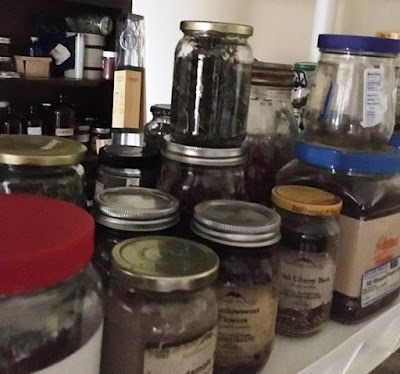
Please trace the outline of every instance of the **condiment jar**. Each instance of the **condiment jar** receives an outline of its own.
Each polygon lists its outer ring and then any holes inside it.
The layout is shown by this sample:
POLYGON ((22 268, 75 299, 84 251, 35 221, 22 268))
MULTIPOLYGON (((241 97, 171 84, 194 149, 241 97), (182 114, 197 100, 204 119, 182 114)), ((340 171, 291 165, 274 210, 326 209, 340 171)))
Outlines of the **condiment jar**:
POLYGON ((195 207, 192 230, 203 243, 216 251, 220 260, 220 268, 216 288, 219 312, 218 337, 215 359, 215 373, 249 374, 258 373, 267 361, 270 355, 275 334, 275 326, 278 303, 278 260, 274 254, 274 249, 280 238, 280 216, 272 210, 257 204, 228 200, 211 200, 199 204, 195 207))
POLYGON ((96 222, 95 249, 93 263, 102 276, 105 284, 108 284, 110 274, 111 262, 111 252, 113 247, 118 243, 126 239, 148 235, 166 235, 170 236, 177 235, 176 225, 179 221, 179 202, 172 196, 163 192, 153 189, 134 187, 118 187, 104 190, 95 197, 93 215, 96 222))
MULTIPOLYGON (((91 127, 90 134, 89 149, 91 153, 98 154, 101 148, 107 145, 111 145, 113 142, 111 138, 111 128, 99 127, 91 127)), ((89 117, 85 118, 85 122, 93 124, 95 122, 94 118, 89 117)))
POLYGON ((172 237, 150 236, 123 241, 112 250, 112 278, 106 308, 102 363, 102 372, 109 374, 154 373, 176 373, 178 369, 183 373, 212 373, 216 340, 216 327, 218 319, 218 311, 216 298, 211 286, 217 276, 219 259, 214 252, 205 246, 191 241, 172 237))
POLYGON ((400 41, 396 40, 361 36, 323 34, 319 36, 318 45, 321 52, 313 83, 306 106, 304 123, 305 129, 305 140, 319 142, 324 145, 352 149, 361 149, 380 148, 389 140, 394 128, 394 111, 395 107, 394 94, 396 88, 394 60, 400 49, 400 41))
POLYGON ((86 207, 83 178, 84 170, 80 163, 84 157, 86 150, 84 146, 77 142, 70 140, 56 137, 44 136, 14 135, 0 137, 0 193, 26 193, 56 198, 74 203, 82 207, 86 207))
POLYGON ((253 33, 253 28, 249 26, 225 23, 201 21, 182 21, 180 27, 185 36, 179 41, 175 51, 175 58, 171 112, 172 136, 174 141, 186 145, 213 148, 229 148, 240 147, 245 138, 248 107, 250 92, 251 70, 253 59, 251 47, 247 44, 247 40, 253 33))
POLYGON ((280 287, 277 323, 277 332, 286 335, 297 337, 311 335, 321 330, 328 321, 332 300, 335 273, 336 269, 336 253, 338 248, 340 231, 337 218, 342 208, 342 199, 328 192, 310 187, 296 185, 276 186, 272 191, 272 201, 282 220, 281 227, 282 238, 278 246, 278 255, 280 262, 280 287))
POLYGON ((144 141, 147 148, 155 149, 159 151, 161 150, 162 141, 164 136, 170 133, 170 118, 171 106, 168 104, 159 104, 151 106, 150 110, 153 114, 153 118, 144 127, 144 141))
POLYGON ((114 51, 103 51, 102 68, 103 66, 103 78, 107 80, 113 80, 114 78, 114 74, 116 61, 117 53, 114 51))
POLYGON ((103 332, 103 311, 100 279, 90 263, 93 247, 94 224, 89 214, 74 205, 46 197, 15 194, 10 195, 0 194, 0 224, 2 228, 0 232, 0 349, 1 353, 0 368, 1 373, 66 373, 99 374, 102 336, 103 332))

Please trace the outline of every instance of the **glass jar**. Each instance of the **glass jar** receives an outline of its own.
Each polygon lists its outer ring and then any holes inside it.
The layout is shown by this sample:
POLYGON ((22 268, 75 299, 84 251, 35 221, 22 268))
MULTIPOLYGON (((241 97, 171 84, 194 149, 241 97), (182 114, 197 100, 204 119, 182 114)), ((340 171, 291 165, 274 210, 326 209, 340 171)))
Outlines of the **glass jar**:
POLYGON ((315 74, 314 83, 309 95, 305 111, 305 140, 310 141, 317 141, 324 145, 356 149, 378 148, 386 144, 392 134, 394 126, 394 112, 395 74, 394 59, 400 49, 400 42, 396 40, 359 36, 323 34, 319 36, 318 45, 321 53, 315 74))
POLYGON ((396 299, 400 292, 400 283, 398 279, 400 248, 397 244, 400 224, 400 151, 390 147, 380 152, 353 152, 339 151, 301 142, 297 144, 296 155, 298 159, 291 162, 282 169, 277 175, 276 181, 278 185, 287 184, 301 184, 323 189, 340 197, 343 201, 342 211, 338 218, 341 232, 337 255, 337 266, 331 314, 334 319, 346 323, 355 323, 373 315, 396 299))
POLYGON ((84 187, 84 170, 80 163, 84 157, 86 148, 80 144, 71 140, 47 136, 9 135, 0 138, 0 193, 24 193, 47 196, 71 202, 82 207, 86 206, 84 187))
POLYGON ((105 285, 108 285, 110 275, 111 261, 111 252, 113 247, 120 242, 126 239, 148 235, 169 235, 167 236, 179 235, 176 226, 179 221, 179 202, 173 196, 157 190, 145 188, 133 187, 118 187, 104 190, 95 197, 93 215, 96 222, 95 251, 93 261, 96 268, 102 276, 105 285))
POLYGON ((86 120, 89 118, 85 118, 83 121, 79 121, 76 126, 74 139, 82 144, 87 148, 89 149, 90 139, 91 122, 86 120))
POLYGON ((216 286, 219 313, 218 334, 214 374, 249 374, 258 373, 268 360, 275 335, 275 325, 278 303, 278 261, 274 254, 274 245, 280 241, 280 216, 272 210, 257 204, 227 200, 211 200, 196 205, 192 225, 192 230, 202 242, 216 251, 220 260, 220 268, 216 286))
POLYGON ((218 319, 218 309, 215 294, 211 287, 217 276, 219 260, 212 250, 200 244, 183 239, 161 236, 151 236, 127 240, 114 247, 112 254, 112 277, 106 308, 102 363, 102 372, 109 374, 154 373, 176 373, 178 366, 181 373, 212 373, 216 340, 216 327, 218 319))
POLYGON ((91 123, 90 137, 89 144, 89 151, 94 154, 98 154, 101 148, 107 145, 112 145, 113 143, 111 136, 111 129, 109 128, 98 127, 94 127, 95 119, 90 117, 84 119, 86 123, 91 123))
POLYGON ((23 195, 8 195, 0 194, 0 220, 2 224, 0 235, 0 349, 1 353, 0 366, 0 373, 58 373, 99 374, 103 327, 103 310, 100 278, 89 263, 93 250, 93 221, 87 213, 71 204, 39 196, 23 195))
POLYGON ((244 145, 246 156, 245 171, 246 191, 250 201, 266 205, 271 205, 270 198, 271 190, 274 185, 276 172, 288 162, 294 158, 294 147, 298 136, 298 132, 291 100, 291 92, 295 79, 295 73, 290 65, 270 64, 255 62, 253 66, 249 110, 247 121, 247 137, 244 145))
POLYGON ((116 63, 117 53, 113 51, 103 51, 102 67, 103 69, 103 79, 109 80, 113 80, 114 79, 114 75, 115 67, 116 63))
POLYGON ((195 205, 206 200, 222 198, 229 199, 246 200, 243 163, 245 162, 242 148, 224 149, 214 149, 193 147, 181 145, 177 143, 171 142, 167 135, 162 152, 164 157, 161 168, 161 173, 157 188, 174 196, 179 200, 182 226, 188 229, 195 205))
POLYGON ((110 35, 113 29, 113 21, 111 17, 100 14, 84 14, 73 18, 69 17, 66 17, 66 22, 69 31, 81 33, 96 34, 106 36, 110 35))
POLYGON ((53 134, 52 125, 52 116, 53 112, 52 108, 52 104, 50 103, 43 102, 42 104, 41 102, 39 109, 40 119, 42 120, 43 124, 43 131, 42 135, 51 135, 53 134))
POLYGON ((162 142, 164 136, 170 133, 170 120, 171 106, 168 104, 159 104, 151 106, 150 112, 152 112, 153 116, 152 120, 145 125, 144 130, 144 140, 146 147, 160 151, 162 142))
POLYGON ((0 37, 0 56, 3 57, 12 57, 12 54, 10 49, 11 43, 11 39, 8 37, 0 37))
POLYGON ((240 147, 245 138, 246 130, 246 122, 250 92, 251 72, 253 57, 251 48, 247 43, 247 38, 253 34, 253 28, 249 26, 232 24, 198 21, 183 21, 179 27, 185 34, 176 47, 171 111, 172 135, 174 141, 187 145, 212 148, 227 148, 240 147))
POLYGON ((37 107, 38 106, 33 105, 29 105, 28 115, 25 122, 26 130, 25 134, 32 135, 42 135, 43 129, 43 122, 38 114, 37 107))
POLYGON ((52 122, 52 135, 60 137, 68 138, 73 139, 74 135, 75 127, 75 111, 71 104, 67 102, 63 94, 58 94, 58 102, 54 105, 53 109, 52 122))
POLYGON ((336 266, 336 254, 339 242, 340 231, 337 218, 342 208, 342 200, 333 194, 311 187, 287 185, 275 187, 272 191, 272 201, 282 220, 281 227, 282 238, 277 251, 280 264, 280 272, 279 303, 277 321, 277 332, 285 335, 297 337, 313 335, 321 330, 328 322, 331 307, 336 266))

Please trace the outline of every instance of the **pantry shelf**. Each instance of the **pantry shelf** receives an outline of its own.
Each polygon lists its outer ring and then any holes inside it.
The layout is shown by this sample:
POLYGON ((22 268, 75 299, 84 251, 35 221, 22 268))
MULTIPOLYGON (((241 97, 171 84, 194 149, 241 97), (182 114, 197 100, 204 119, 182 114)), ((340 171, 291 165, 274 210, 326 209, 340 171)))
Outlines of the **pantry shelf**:
POLYGON ((17 79, 0 79, 0 85, 13 86, 23 86, 42 85, 60 87, 96 87, 105 84, 109 84, 112 88, 112 81, 108 80, 100 79, 83 79, 61 78, 21 78, 17 79))
POLYGON ((321 333, 312 337, 300 339, 292 339, 278 336, 275 342, 274 348, 269 361, 261 373, 266 374, 367 374, 380 364, 398 349, 400 348, 400 296, 393 305, 374 318, 357 325, 343 325, 331 321, 321 333))

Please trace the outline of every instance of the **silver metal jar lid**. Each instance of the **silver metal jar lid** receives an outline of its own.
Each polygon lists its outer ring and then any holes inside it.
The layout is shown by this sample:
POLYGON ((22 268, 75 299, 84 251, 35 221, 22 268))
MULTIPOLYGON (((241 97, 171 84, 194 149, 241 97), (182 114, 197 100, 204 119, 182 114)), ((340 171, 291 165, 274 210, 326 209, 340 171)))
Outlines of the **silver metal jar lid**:
POLYGON ((190 31, 216 32, 226 34, 239 35, 247 37, 253 35, 253 27, 248 25, 236 24, 220 22, 201 21, 195 20, 190 20, 186 21, 181 21, 180 28, 183 32, 190 31))
POLYGON ((210 200, 199 204, 195 207, 194 216, 192 223, 192 230, 198 235, 211 241, 230 246, 252 248, 269 246, 278 242, 281 238, 280 229, 280 216, 273 210, 258 204, 231 200, 210 200))
POLYGON ((211 166, 234 166, 243 164, 245 160, 244 152, 243 148, 228 148, 224 149, 206 148, 192 146, 188 146, 173 142, 171 139, 170 135, 165 135, 163 145, 161 152, 164 157, 170 160, 194 165, 211 166))
POLYGON ((158 231, 166 229, 173 226, 179 222, 179 203, 176 198, 164 192, 153 189, 138 187, 117 187, 103 190, 94 198, 94 218, 96 222, 102 225, 113 229, 125 231, 158 231))

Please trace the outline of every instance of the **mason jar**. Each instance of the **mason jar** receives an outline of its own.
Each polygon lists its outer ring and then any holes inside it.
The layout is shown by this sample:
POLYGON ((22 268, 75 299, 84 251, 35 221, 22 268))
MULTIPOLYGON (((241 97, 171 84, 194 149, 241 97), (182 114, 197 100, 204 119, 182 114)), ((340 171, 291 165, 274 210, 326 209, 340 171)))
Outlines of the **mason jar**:
POLYGON ((253 56, 251 48, 246 41, 253 33, 253 28, 249 26, 225 23, 200 21, 182 21, 180 27, 185 36, 179 41, 175 51, 175 58, 171 112, 172 136, 174 141, 186 145, 213 148, 230 148, 239 147, 245 138, 253 56))
POLYGON ((159 104, 151 106, 150 110, 153 115, 153 117, 150 122, 147 123, 144 128, 144 140, 146 148, 155 149, 160 152, 161 148, 162 142, 164 136, 170 133, 171 129, 170 123, 171 105, 169 104, 159 104))

